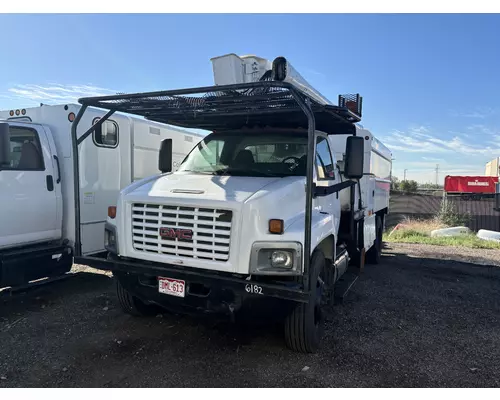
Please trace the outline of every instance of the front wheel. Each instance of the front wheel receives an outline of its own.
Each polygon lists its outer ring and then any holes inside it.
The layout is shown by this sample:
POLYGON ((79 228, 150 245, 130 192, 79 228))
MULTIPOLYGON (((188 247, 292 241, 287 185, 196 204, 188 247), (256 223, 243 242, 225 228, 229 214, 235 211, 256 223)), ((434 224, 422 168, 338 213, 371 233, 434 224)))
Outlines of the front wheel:
POLYGON ((324 292, 325 276, 325 257, 321 251, 315 251, 311 261, 311 291, 308 303, 299 303, 285 320, 285 339, 287 347, 294 351, 302 353, 315 353, 318 349, 323 333, 323 317, 322 308, 324 292))
POLYGON ((149 316, 156 315, 158 311, 157 307, 153 305, 144 303, 144 302, 126 290, 121 284, 118 279, 115 278, 116 284, 116 291, 119 303, 123 311, 128 314, 135 316, 149 316))

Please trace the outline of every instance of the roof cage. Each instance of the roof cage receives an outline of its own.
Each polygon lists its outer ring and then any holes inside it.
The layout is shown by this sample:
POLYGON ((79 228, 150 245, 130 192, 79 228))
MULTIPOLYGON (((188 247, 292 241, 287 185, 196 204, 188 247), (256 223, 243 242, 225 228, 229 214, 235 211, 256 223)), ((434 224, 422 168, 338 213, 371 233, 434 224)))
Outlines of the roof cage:
MULTIPOLYGON (((222 130, 261 126, 283 128, 308 127, 307 117, 296 100, 297 96, 307 99, 307 96, 297 90, 289 83, 272 81, 261 81, 250 83, 154 92, 81 98, 79 103, 109 110, 139 115, 151 120, 180 127, 211 130, 222 130)), ((353 134, 355 130, 354 123, 360 121, 361 107, 359 94, 339 97, 344 102, 337 106, 320 104, 308 98, 311 109, 314 113, 316 129, 332 134, 353 134), (350 98, 356 99, 358 107, 354 110, 350 108, 350 98)))

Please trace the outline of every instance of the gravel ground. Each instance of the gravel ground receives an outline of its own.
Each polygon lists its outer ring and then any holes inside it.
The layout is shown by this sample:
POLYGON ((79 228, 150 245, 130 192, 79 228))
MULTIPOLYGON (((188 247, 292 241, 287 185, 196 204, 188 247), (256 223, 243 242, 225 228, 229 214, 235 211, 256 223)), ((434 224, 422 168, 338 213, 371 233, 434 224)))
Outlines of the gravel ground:
POLYGON ((336 307, 332 320, 328 322, 322 350, 316 355, 295 354, 285 348, 280 327, 272 324, 250 328, 191 317, 181 317, 170 314, 149 318, 134 318, 123 314, 116 303, 112 279, 107 275, 82 267, 75 268, 75 277, 19 294, 0 293, 0 387, 284 387, 500 387, 500 268, 460 262, 475 257, 483 264, 500 264, 500 252, 483 250, 473 251, 431 246, 390 244, 386 246, 380 266, 368 266, 344 304, 336 307))
POLYGON ((431 245, 402 243, 386 244, 386 246, 392 246, 391 252, 398 254, 407 255, 411 257, 429 258, 433 258, 478 264, 483 265, 490 265, 500 266, 500 249, 477 249, 460 247, 448 246, 449 247, 431 245))

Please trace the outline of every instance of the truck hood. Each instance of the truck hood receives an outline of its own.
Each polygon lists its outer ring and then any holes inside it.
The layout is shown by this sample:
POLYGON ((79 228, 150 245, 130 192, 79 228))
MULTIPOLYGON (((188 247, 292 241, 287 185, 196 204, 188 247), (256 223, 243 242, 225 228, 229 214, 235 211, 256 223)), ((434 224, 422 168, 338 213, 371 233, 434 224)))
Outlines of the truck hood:
POLYGON ((207 200, 228 201, 242 203, 264 187, 282 179, 273 177, 254 177, 202 175, 185 173, 175 173, 162 176, 155 180, 149 180, 143 185, 128 193, 129 196, 150 197, 165 197, 194 200, 197 196, 207 200))

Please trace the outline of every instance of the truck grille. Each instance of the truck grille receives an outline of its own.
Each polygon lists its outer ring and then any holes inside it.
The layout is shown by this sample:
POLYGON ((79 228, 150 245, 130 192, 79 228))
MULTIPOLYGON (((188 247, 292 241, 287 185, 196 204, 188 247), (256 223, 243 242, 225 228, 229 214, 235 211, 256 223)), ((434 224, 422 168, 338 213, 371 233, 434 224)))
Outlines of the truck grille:
POLYGON ((201 259, 216 261, 227 261, 229 257, 232 211, 226 210, 191 207, 136 203, 132 204, 132 230, 133 246, 135 250, 145 252, 163 254, 181 257, 201 259))

